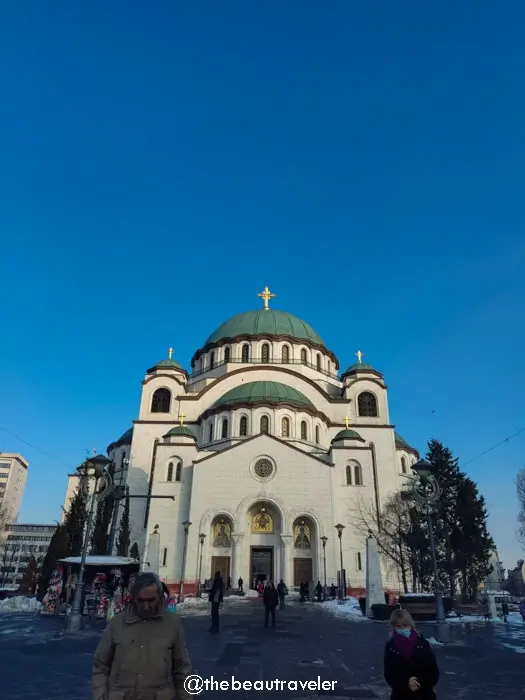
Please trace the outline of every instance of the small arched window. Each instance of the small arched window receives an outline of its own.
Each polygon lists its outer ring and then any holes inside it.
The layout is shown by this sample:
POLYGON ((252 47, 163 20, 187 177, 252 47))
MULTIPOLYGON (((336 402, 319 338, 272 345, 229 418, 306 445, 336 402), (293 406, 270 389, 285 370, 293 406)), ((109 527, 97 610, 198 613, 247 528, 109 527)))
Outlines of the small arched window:
POLYGON ((264 343, 262 346, 261 353, 261 357, 262 363, 268 363, 270 358, 270 348, 268 343, 264 343))
POLYGON ((315 440, 316 444, 320 444, 320 430, 319 426, 316 426, 315 429, 315 440))
POLYGON ((288 345, 284 345, 281 351, 281 355, 282 363, 286 363, 285 364, 289 363, 290 359, 290 350, 288 345))
POLYGON ((401 457, 401 470, 403 474, 406 474, 407 472, 407 468, 406 459, 405 457, 401 457))
POLYGON ((242 348, 241 355, 242 362, 246 363, 249 362, 249 346, 248 344, 244 344, 242 348))
POLYGON ((175 480, 176 482, 180 482, 181 481, 182 467, 182 462, 179 461, 177 464, 175 474, 175 480))
POLYGON ((316 361, 316 367, 318 371, 321 371, 321 363, 322 359, 320 354, 317 354, 316 361))
POLYGON ((208 429, 208 442, 212 442, 213 440, 213 425, 211 422, 208 429))
POLYGON ((228 422, 227 418, 222 420, 221 429, 221 437, 223 438, 227 438, 228 436, 228 422))
POLYGON ((352 485, 352 469, 351 465, 347 465, 346 468, 346 485, 352 485))
POLYGON ((354 465, 354 485, 358 486, 362 486, 363 484, 362 468, 360 464, 356 463, 354 465))
POLYGON ((260 420, 260 432, 266 435, 269 431, 269 420, 267 416, 262 416, 260 420))
POLYGON ((358 412, 359 416, 364 417, 377 417, 378 413, 377 398, 373 393, 369 392, 362 392, 358 397, 358 412))
POLYGON ((308 438, 308 429, 307 422, 303 420, 300 427, 301 440, 307 440, 308 438))
POLYGON ((215 353, 212 351, 210 354, 210 369, 214 368, 215 364, 215 353))
POLYGON ((171 462, 168 464, 167 475, 167 481, 173 481, 173 475, 174 467, 173 462, 171 462))
POLYGON ((239 429, 240 436, 247 436, 248 426, 247 416, 242 416, 240 420, 240 431, 239 429))
POLYGON ((225 362, 229 362, 230 361, 231 351, 230 347, 226 347, 224 353, 224 360, 225 362))
POLYGON ((289 418, 285 417, 283 417, 281 423, 281 436, 286 438, 290 437, 290 422, 289 418))
POLYGON ((330 375, 331 372, 331 364, 329 360, 327 362, 327 370, 330 375))
POLYGON ((166 388, 158 388, 154 393, 152 399, 151 412, 156 413, 169 413, 171 404, 171 392, 166 388))
POLYGON ((304 365, 308 364, 307 363, 307 352, 305 348, 301 349, 300 358, 301 356, 301 363, 304 365))

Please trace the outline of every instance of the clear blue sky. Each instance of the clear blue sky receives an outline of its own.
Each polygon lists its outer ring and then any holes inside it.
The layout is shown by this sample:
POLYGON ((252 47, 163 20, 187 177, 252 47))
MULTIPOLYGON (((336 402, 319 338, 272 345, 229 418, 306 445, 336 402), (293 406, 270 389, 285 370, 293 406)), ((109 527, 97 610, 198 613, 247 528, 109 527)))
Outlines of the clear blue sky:
MULTIPOLYGON (((401 434, 423 451, 427 438, 438 437, 465 462, 525 425, 523 363, 525 283, 524 195, 525 125, 523 24, 525 7, 516 2, 456 1, 299 2, 121 1, 80 3, 29 1, 3 3, 0 26, 0 210, 2 270, 0 369, 0 426, 62 461, 55 461, 0 431, 0 450, 21 452, 32 464, 20 519, 48 521, 58 518, 68 471, 83 460, 86 447, 101 452, 135 419, 144 371, 173 345, 176 358, 187 366, 193 353, 220 322, 239 312, 259 307, 255 295, 266 283, 279 295, 273 305, 308 320, 346 366, 359 348, 386 375, 392 419, 401 434)), ((466 467, 488 500, 491 528, 507 566, 516 562, 514 474, 524 463, 525 433, 466 467)))

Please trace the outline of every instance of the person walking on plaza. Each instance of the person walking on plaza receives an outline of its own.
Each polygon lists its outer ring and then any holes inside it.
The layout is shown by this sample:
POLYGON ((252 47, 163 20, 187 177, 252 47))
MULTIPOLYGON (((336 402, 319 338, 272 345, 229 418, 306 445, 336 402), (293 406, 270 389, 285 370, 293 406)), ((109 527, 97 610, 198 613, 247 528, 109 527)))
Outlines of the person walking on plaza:
POLYGON ((406 610, 398 609, 392 613, 390 621, 392 628, 392 637, 386 644, 384 656, 384 678, 392 690, 391 695, 391 700, 436 700, 434 689, 439 679, 439 671, 436 658, 427 640, 416 632, 414 622, 410 614, 406 610))
POLYGON ((223 600, 223 595, 224 583, 220 572, 216 571, 212 587, 209 594, 209 600, 211 603, 211 620, 212 618, 211 626, 209 630, 212 633, 219 633, 219 607, 223 600))
POLYGON ((264 589, 263 598, 263 602, 265 610, 265 617, 264 628, 268 627, 268 623, 270 615, 272 619, 272 627, 275 627, 275 613, 278 602, 278 594, 273 582, 268 582, 264 589))
POLYGON ((160 697, 164 700, 191 700, 184 687, 184 680, 191 672, 191 665, 186 648, 181 620, 167 611, 162 583, 154 573, 143 573, 138 576, 131 590, 131 601, 122 612, 116 614, 107 626, 95 652, 92 673, 92 684, 93 700, 106 700, 117 697, 121 700, 155 700, 160 697))
POLYGON ((238 580, 238 591, 241 593, 243 593, 243 580, 241 576, 238 580))
POLYGON ((279 602, 279 608, 280 610, 284 609, 285 599, 286 594, 287 596, 287 588, 285 584, 284 583, 283 579, 281 579, 277 587, 278 598, 279 602))

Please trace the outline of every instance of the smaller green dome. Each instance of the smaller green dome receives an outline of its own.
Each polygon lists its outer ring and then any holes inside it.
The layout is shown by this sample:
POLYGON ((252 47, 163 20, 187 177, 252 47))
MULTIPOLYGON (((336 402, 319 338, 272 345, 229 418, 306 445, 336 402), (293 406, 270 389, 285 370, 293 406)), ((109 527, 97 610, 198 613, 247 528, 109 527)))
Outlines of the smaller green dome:
POLYGON ((336 434, 336 436, 332 439, 332 443, 336 441, 343 440, 358 440, 362 442, 366 441, 355 431, 351 429, 345 429, 336 434))
POLYGON ((108 454, 112 450, 118 447, 125 445, 131 445, 132 441, 133 433, 133 427, 129 428, 118 440, 110 444, 107 448, 108 454))
POLYGON ((176 426, 168 431, 164 437, 179 436, 185 436, 197 439, 191 429, 186 426, 176 426))
POLYGON ((370 372, 379 373, 374 367, 369 364, 365 363, 354 363, 345 370, 344 374, 355 372, 370 372))
POLYGON ((272 405, 287 404, 299 408, 308 408, 311 410, 315 410, 313 405, 310 400, 301 393, 292 387, 277 382, 269 381, 257 381, 243 384, 232 389, 227 392, 214 403, 213 408, 218 408, 226 405, 263 403, 267 405, 272 405))
POLYGON ((183 367, 179 363, 174 360, 170 359, 163 359, 155 364, 153 367, 148 370, 148 373, 152 372, 158 369, 164 369, 162 368, 169 369, 180 370, 185 371, 183 367))

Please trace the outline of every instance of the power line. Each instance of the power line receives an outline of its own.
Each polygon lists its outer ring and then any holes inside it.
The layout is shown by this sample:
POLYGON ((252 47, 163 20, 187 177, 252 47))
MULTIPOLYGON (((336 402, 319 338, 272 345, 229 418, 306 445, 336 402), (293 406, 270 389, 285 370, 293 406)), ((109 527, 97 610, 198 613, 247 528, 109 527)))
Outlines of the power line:
POLYGON ((522 428, 511 435, 497 443, 491 447, 485 450, 479 454, 463 463, 462 461, 462 467, 484 456, 498 447, 509 442, 513 438, 524 432, 525 432, 525 427, 522 428))
POLYGON ((39 452, 49 458, 57 462, 70 469, 70 465, 68 465, 61 460, 48 453, 16 435, 1 427, 0 426, 0 431, 1 431, 31 448, 39 452))

